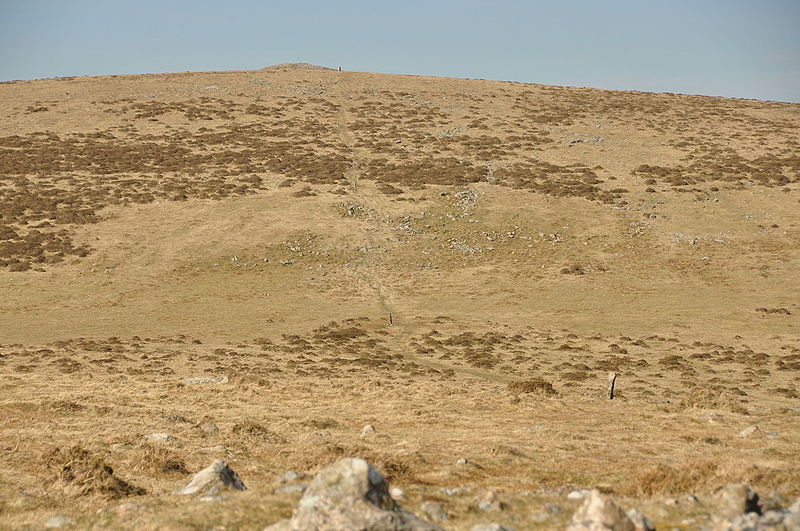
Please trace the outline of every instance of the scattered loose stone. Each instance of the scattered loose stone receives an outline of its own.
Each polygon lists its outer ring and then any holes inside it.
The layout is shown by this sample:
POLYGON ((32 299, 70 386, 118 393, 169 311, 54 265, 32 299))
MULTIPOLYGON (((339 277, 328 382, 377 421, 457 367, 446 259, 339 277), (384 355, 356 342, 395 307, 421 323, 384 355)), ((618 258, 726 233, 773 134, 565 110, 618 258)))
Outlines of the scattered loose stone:
POLYGON ((142 509, 142 506, 136 503, 130 502, 126 502, 119 505, 102 509, 97 512, 108 512, 113 513, 119 515, 125 514, 137 511, 142 509))
POLYGON ((715 527, 713 531, 787 531, 800 529, 800 515, 786 510, 781 511, 768 511, 762 515, 752 512, 739 516, 731 521, 722 522, 715 527))
POLYGON ((219 433, 220 429, 214 422, 210 421, 204 421, 197 423, 194 427, 205 433, 214 434, 219 433))
POLYGON ((717 492, 718 511, 714 518, 714 531, 783 531, 800 529, 800 498, 786 509, 777 508, 761 512, 767 506, 775 506, 775 503, 762 504, 757 493, 746 484, 734 483, 725 486, 717 492))
POLYGON ((504 510, 505 506, 497 497, 496 493, 490 490, 485 492, 479 501, 478 506, 480 510, 488 512, 495 511, 499 511, 504 510))
POLYGON ((457 460, 455 464, 458 466, 464 466, 468 464, 468 460, 466 458, 462 457, 457 460))
POLYGON ((391 497, 396 501, 401 501, 405 500, 405 494, 404 492, 401 488, 397 487, 392 487, 389 491, 391 497))
POLYGON ((458 487, 445 487, 441 489, 442 493, 448 496, 454 496, 462 494, 470 491, 471 487, 467 485, 463 485, 458 487))
POLYGON ((227 464, 224 460, 219 459, 214 461, 211 465, 195 474, 191 480, 183 487, 177 491, 177 494, 190 495, 216 496, 223 489, 246 490, 245 486, 239 477, 227 464))
POLYGON ((227 451, 225 446, 221 445, 217 445, 213 446, 207 447, 202 447, 201 450, 205 452, 216 453, 226 453, 227 451))
POLYGON ((209 496, 203 496, 196 499, 200 502, 207 503, 220 502, 228 498, 226 496, 216 495, 207 495, 209 496))
POLYGON ((45 524, 45 528, 53 528, 68 527, 74 525, 74 521, 71 517, 64 515, 57 515, 50 518, 45 524))
POLYGON ((371 435, 375 433, 375 427, 370 424, 366 424, 361 430, 361 437, 366 437, 371 435))
POLYGON ((144 435, 144 438, 151 442, 158 443, 166 443, 170 442, 175 441, 175 437, 168 433, 152 433, 144 435))
POLYGON ((320 529, 366 529, 378 531, 405 530, 412 531, 440 531, 440 527, 419 518, 397 505, 390 495, 387 483, 380 472, 363 460, 354 458, 344 458, 322 470, 312 481, 297 505, 290 520, 284 520, 266 528, 271 531, 320 529))
POLYGON ((433 501, 424 501, 420 507, 420 511, 425 515, 432 520, 436 522, 443 522, 447 518, 447 514, 440 503, 433 501))
POLYGON ((592 490, 586 498, 581 506, 575 513, 567 529, 571 531, 594 531, 606 529, 617 531, 636 531, 637 527, 619 506, 609 497, 602 494, 596 490, 592 490))
POLYGON ((228 383, 229 380, 227 376, 221 375, 222 376, 208 377, 189 377, 182 380, 185 383, 193 385, 216 385, 228 383))
POLYGON ((514 529, 506 527, 496 523, 492 523, 488 524, 479 524, 472 527, 470 531, 514 531, 514 529))
POLYGON ((553 514, 559 514, 562 512, 562 508, 558 505, 551 503, 548 502, 544 504, 544 508, 548 513, 553 514))
POLYGON ((751 425, 740 432, 739 435, 741 437, 749 437, 756 433, 761 432, 760 431, 759 427, 755 425, 751 425))

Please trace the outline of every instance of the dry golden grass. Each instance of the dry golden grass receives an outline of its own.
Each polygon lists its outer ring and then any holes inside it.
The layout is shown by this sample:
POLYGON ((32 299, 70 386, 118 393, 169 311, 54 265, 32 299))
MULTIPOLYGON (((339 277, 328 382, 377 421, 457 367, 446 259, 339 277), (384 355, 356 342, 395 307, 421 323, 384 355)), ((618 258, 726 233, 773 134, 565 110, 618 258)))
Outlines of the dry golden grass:
POLYGON ((71 514, 81 526, 103 528, 259 528, 289 514, 298 495, 274 494, 275 477, 289 470, 313 473, 341 456, 364 456, 406 492, 411 511, 427 499, 443 502, 455 530, 494 520, 518 529, 562 526, 578 502, 564 498, 571 489, 599 487, 638 507, 659 524, 695 527, 707 521, 708 506, 664 502, 692 491, 702 498, 724 483, 741 480, 781 497, 798 496, 800 326, 798 171, 798 105, 477 81, 276 68, 258 71, 62 79, 0 84, 0 475, 0 527, 40 527, 51 514, 71 514), (212 504, 183 499, 171 492, 215 458, 226 458, 250 489, 212 504), (508 508, 500 514, 482 514, 476 502, 485 489, 495 489, 508 508), (607 372, 618 373, 616 400, 604 400, 607 372), (552 502, 565 508, 542 523, 531 518, 552 502), (219 376, 227 383, 191 384, 185 378, 219 376), (761 429, 749 438, 738 434, 750 424, 761 429), (361 437, 364 424, 374 424, 376 433, 361 437), (144 435, 170 433, 163 443, 144 435), (124 511, 122 501, 141 505, 124 511))

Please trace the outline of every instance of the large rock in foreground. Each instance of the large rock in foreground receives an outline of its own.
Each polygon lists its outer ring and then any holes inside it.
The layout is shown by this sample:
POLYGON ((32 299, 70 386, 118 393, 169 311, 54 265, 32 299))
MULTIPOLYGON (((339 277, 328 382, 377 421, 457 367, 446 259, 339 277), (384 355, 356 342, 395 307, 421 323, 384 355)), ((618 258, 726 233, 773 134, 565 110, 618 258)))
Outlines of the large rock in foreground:
POLYGON ((386 481, 378 471, 362 459, 345 458, 322 470, 312 481, 294 511, 293 516, 290 520, 285 520, 267 528, 268 531, 298 530, 342 530, 349 529, 369 531, 439 531, 440 527, 419 518, 397 505, 390 495, 386 481))
POLYGON ((592 490, 581 506, 575 513, 571 522, 566 528, 570 531, 599 531, 603 530, 624 531, 638 531, 642 529, 648 529, 648 524, 644 523, 638 527, 610 497, 602 495, 598 490, 592 490))
POLYGON ((741 483, 733 483, 725 486, 718 491, 717 495, 718 507, 714 520, 713 531, 790 531, 800 529, 800 500, 786 509, 769 510, 763 513, 758 494, 748 485, 741 483))
POLYGON ((187 484, 177 491, 178 494, 189 495, 214 496, 219 494, 222 489, 245 490, 246 488, 236 472, 231 469, 224 460, 217 459, 209 466, 195 474, 187 484))

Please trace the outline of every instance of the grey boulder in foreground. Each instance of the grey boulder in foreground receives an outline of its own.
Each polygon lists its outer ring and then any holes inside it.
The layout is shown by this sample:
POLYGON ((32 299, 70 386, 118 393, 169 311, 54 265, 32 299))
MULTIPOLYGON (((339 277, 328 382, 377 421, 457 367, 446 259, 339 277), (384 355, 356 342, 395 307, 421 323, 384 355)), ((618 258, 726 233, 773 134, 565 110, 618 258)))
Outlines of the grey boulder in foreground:
POLYGON ((387 483, 380 472, 363 460, 355 458, 344 458, 322 470, 313 480, 296 507, 291 519, 281 521, 266 528, 266 531, 335 530, 357 529, 367 531, 440 531, 441 527, 421 519, 397 505, 390 495, 387 483))
POLYGON ((231 469, 224 460, 217 459, 209 466, 195 474, 189 482, 181 488, 176 491, 177 494, 190 495, 213 496, 217 495, 222 489, 245 490, 246 488, 236 472, 231 469))
POLYGON ((597 490, 592 490, 586 497, 582 505, 574 514, 571 523, 566 527, 570 531, 598 531, 603 530, 626 531, 649 531, 651 527, 645 518, 638 513, 632 513, 639 522, 634 522, 611 498, 602 494, 597 490))

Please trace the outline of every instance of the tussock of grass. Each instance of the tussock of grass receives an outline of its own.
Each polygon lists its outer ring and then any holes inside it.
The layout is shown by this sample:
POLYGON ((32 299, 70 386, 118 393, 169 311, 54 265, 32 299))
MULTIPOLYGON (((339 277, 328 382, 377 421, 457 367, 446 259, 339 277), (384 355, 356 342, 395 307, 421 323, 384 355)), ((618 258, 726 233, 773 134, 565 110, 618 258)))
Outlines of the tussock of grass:
POLYGON ((737 466, 730 463, 723 464, 714 460, 702 460, 676 465, 660 464, 636 476, 634 482, 623 488, 622 492, 627 495, 652 497, 662 495, 676 495, 688 493, 711 492, 731 482, 744 482, 764 491, 775 489, 793 494, 800 493, 800 469, 774 469, 744 464, 737 466))
POLYGON ((512 382, 508 384, 508 390, 512 393, 518 394, 527 393, 548 396, 557 396, 558 393, 551 383, 545 380, 538 378, 528 379, 528 380, 512 382))
POLYGON ((62 485, 67 493, 83 496, 92 495, 99 495, 107 498, 116 499, 137 495, 145 495, 145 490, 135 486, 115 476, 114 471, 103 459, 84 449, 79 446, 74 446, 67 449, 56 448, 45 455, 45 461, 53 472, 58 483, 62 485))

